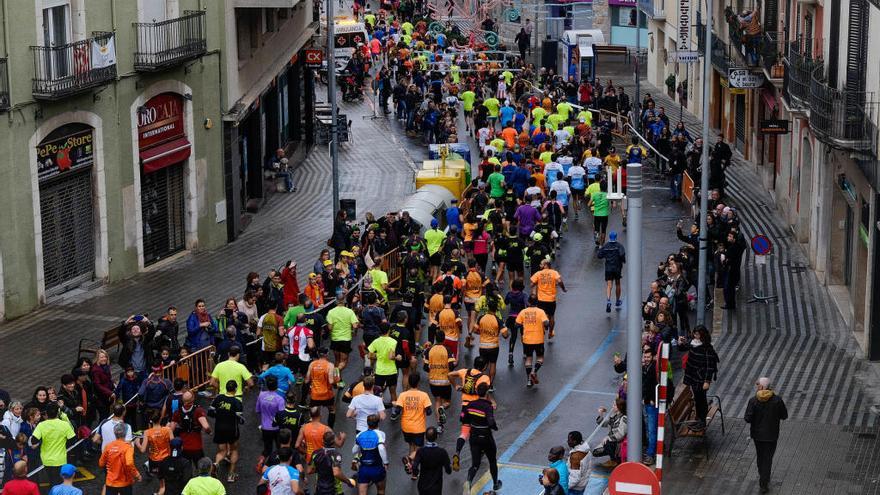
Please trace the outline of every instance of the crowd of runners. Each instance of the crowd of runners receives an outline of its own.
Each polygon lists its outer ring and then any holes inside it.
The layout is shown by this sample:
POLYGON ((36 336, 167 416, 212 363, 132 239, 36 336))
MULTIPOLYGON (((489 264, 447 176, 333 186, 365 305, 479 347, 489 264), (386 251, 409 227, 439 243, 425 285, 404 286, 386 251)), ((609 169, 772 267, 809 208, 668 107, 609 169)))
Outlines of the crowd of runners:
MULTIPOLYGON (((395 455, 422 494, 442 494, 444 476, 460 469, 462 451, 468 446, 472 459, 465 478, 472 483, 485 459, 496 491, 503 486, 498 474, 494 411, 502 405, 494 394, 497 365, 522 368, 523 387, 538 386, 548 344, 566 331, 554 326, 560 292, 567 289, 554 263, 569 223, 591 218, 597 257, 605 261, 606 311, 622 307, 620 282, 626 255, 607 219, 617 209, 623 214, 626 201, 608 194, 619 181, 625 194, 625 163, 644 161, 649 154, 636 140, 619 150, 614 144, 621 114, 629 114, 630 100, 622 87, 560 76, 515 58, 493 58, 479 42, 461 43, 455 30, 433 33, 430 19, 414 17, 423 7, 404 1, 370 10, 355 4, 371 36, 347 63, 357 92, 372 82, 380 108, 400 119, 404 128, 429 143, 457 142, 469 134, 478 143, 481 157, 477 176, 465 195, 429 225, 420 225, 407 214, 368 215, 362 229, 340 211, 326 249, 305 270, 293 259, 266 273, 249 272, 240 298, 229 298, 216 313, 198 299, 184 321, 172 306, 158 319, 133 314, 122 326, 118 376, 111 373, 111 356, 102 349, 61 377, 61 388, 39 387, 24 405, 5 396, 0 471, 8 486, 27 483, 24 474, 38 466, 53 486, 53 495, 78 494, 71 484, 75 471, 64 451, 75 438, 85 439, 70 453, 73 460, 96 458, 104 469, 106 494, 129 493, 143 475, 158 479, 157 494, 220 495, 240 474, 239 440, 248 418, 257 417, 263 448, 255 467, 263 476, 258 489, 270 494, 341 494, 347 485, 365 495, 372 485, 382 495, 395 455), (199 396, 190 391, 193 377, 185 357, 211 346, 216 350, 210 385, 199 396), (355 439, 334 431, 340 414, 355 421, 355 439), (384 430, 401 428, 407 447, 387 445, 384 430), (245 410, 242 400, 249 389, 258 389, 255 410, 245 410), (400 278, 392 281, 380 262, 392 256, 400 278), (452 453, 437 445, 439 435, 457 435, 452 453), (144 470, 134 464, 134 448, 150 459, 144 470), (360 378, 348 384, 341 378, 347 368, 356 368, 360 378), (355 453, 352 466, 342 466, 342 448, 355 453)), ((647 367, 654 359, 657 342, 678 340, 683 349, 709 344, 705 329, 689 334, 689 290, 694 284, 696 230, 679 234, 686 246, 662 263, 645 307, 647 367)), ((712 238, 720 282, 733 291, 728 307, 734 302, 738 268, 729 258, 743 255, 734 212, 713 195, 712 238)), ((569 434, 570 456, 559 446, 541 480, 547 494, 583 494, 587 477, 579 475, 586 445, 580 432, 569 434)), ((615 409, 600 420, 611 432, 592 455, 618 457, 625 424, 624 390, 615 409)), ((710 376, 687 378, 703 410, 710 376)), ((648 100, 642 118, 649 129, 661 118, 648 100)), ((655 144, 666 136, 667 127, 649 133, 655 144)), ((673 163, 673 197, 681 180, 673 163)), ((647 443, 646 464, 653 461, 652 443, 647 443)))

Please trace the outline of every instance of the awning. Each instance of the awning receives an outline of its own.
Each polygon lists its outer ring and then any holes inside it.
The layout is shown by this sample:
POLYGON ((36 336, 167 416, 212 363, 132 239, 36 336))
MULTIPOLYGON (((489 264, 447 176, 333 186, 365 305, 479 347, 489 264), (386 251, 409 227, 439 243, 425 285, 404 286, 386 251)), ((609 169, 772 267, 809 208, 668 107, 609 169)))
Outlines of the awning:
POLYGON ((140 159, 145 173, 151 173, 187 159, 191 153, 191 144, 184 136, 150 148, 140 152, 140 159))
POLYGON ((766 106, 765 115, 769 116, 773 114, 778 111, 778 101, 774 92, 765 88, 760 91, 762 100, 766 106))

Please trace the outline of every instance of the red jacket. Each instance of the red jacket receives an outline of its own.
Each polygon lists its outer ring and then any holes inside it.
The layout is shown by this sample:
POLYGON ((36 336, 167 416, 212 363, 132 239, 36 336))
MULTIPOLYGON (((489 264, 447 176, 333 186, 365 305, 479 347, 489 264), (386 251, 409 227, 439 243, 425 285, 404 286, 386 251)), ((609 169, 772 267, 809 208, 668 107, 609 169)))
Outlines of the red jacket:
POLYGON ((289 267, 285 266, 281 272, 281 277, 283 285, 283 295, 284 307, 285 309, 291 305, 297 305, 300 291, 297 279, 296 268, 292 270, 289 267))
MULTIPOLYGON (((39 495, 39 489, 37 484, 27 479, 13 479, 6 483, 2 491, 3 495, 39 495)), ((7 469, 12 469, 12 466, 7 466, 7 469)))

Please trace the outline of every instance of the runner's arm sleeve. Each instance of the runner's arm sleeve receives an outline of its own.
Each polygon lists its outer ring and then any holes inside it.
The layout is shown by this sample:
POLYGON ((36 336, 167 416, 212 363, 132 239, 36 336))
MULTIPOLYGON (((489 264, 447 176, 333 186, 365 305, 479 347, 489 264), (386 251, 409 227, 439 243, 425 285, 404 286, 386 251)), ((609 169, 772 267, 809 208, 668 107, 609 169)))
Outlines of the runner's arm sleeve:
POLYGON ((389 461, 385 445, 384 443, 380 443, 378 446, 378 450, 383 463, 383 464, 388 465, 389 461))

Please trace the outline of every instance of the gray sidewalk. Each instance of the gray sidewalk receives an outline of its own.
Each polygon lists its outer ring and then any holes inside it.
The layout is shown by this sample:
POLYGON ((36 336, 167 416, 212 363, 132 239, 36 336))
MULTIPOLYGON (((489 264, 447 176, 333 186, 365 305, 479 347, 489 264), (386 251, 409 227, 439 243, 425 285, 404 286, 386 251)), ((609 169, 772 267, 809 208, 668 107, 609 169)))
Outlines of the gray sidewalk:
MULTIPOLYGON (((707 493, 758 493, 755 453, 747 425, 742 418, 756 378, 767 375, 788 406, 790 419, 784 423, 774 465, 772 493, 847 493, 880 493, 880 426, 876 412, 878 377, 876 365, 863 360, 857 344, 836 309, 826 288, 819 283, 800 246, 792 236, 752 167, 737 151, 728 173, 727 202, 738 209, 746 239, 760 233, 769 237, 775 248, 765 267, 757 267, 751 254, 746 257, 736 312, 725 312, 719 337, 713 342, 721 358, 719 378, 711 390, 722 397, 727 433, 723 436, 717 420, 709 431, 709 458, 698 439, 677 440, 671 458, 666 458, 664 488, 674 493, 697 490, 707 493), (769 304, 747 302, 756 291, 778 295, 778 300, 769 304)), ((677 119, 679 105, 642 79, 642 93, 650 92, 659 106, 665 106, 673 121, 677 119)), ((693 136, 703 132, 700 120, 685 111, 683 120, 693 136)), ((614 81, 628 81, 624 85, 632 97, 634 89, 630 79, 617 76, 614 81)), ((715 132, 709 142, 715 143, 715 132)))
MULTIPOLYGON (((81 338, 100 340, 102 333, 131 314, 145 312, 157 319, 170 304, 179 307, 181 323, 187 317, 196 298, 205 298, 211 312, 218 311, 226 297, 242 298, 247 273, 254 270, 264 276, 270 268, 279 266, 289 259, 298 260, 300 268, 300 287, 304 286, 308 272, 332 231, 331 188, 331 166, 326 146, 316 146, 295 172, 298 192, 290 194, 275 194, 237 241, 215 250, 189 253, 161 267, 40 309, 31 314, 0 326, 0 386, 17 399, 28 400, 37 385, 59 385, 59 377, 75 364, 77 345, 81 338)), ((340 146, 340 197, 357 199, 358 218, 362 219, 366 210, 382 215, 414 190, 412 163, 426 158, 426 146, 409 146, 392 132, 390 121, 363 119, 372 112, 365 103, 341 106, 353 121, 352 142, 340 146)))

